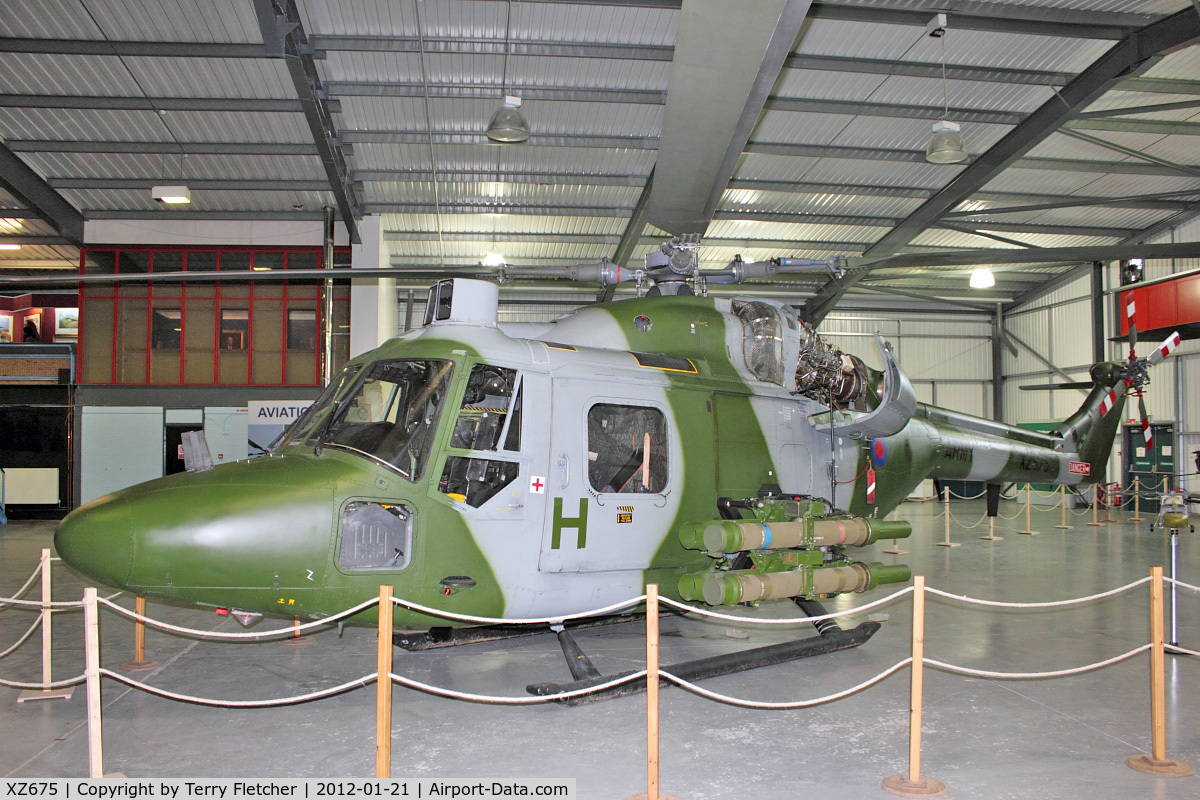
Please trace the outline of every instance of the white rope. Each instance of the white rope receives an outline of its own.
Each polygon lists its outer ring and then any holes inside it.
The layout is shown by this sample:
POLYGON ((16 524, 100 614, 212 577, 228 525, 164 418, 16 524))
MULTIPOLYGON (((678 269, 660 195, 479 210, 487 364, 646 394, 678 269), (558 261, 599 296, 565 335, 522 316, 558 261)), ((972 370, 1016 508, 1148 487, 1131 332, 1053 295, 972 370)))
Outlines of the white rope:
POLYGON ((1062 503, 1061 504, 1061 498, 1052 505, 1041 504, 1035 501, 1033 505, 1038 511, 1051 511, 1060 507, 1062 503))
POLYGON ((811 707, 842 699, 871 687, 912 663, 912 658, 910 657, 899 662, 883 672, 859 684, 837 693, 803 701, 781 702, 750 701, 732 697, 705 689, 696 684, 683 679, 667 671, 660 671, 660 676, 693 693, 721 703, 745 708, 775 710, 781 710, 811 707))
POLYGON ((964 524, 960 521, 951 513, 951 518, 961 529, 968 530, 979 527, 987 517, 986 511, 976 523, 969 525, 964 524))
POLYGON ((1173 583, 1178 587, 1189 589, 1196 592, 1200 592, 1200 586, 1193 585, 1176 579, 1168 578, 1164 578, 1165 582, 1173 583))
POLYGON ((589 688, 573 690, 549 695, 524 697, 494 696, 460 692, 419 682, 390 672, 388 677, 393 681, 409 688, 452 699, 489 704, 504 705, 527 705, 540 704, 573 698, 604 691, 643 678, 648 674, 645 669, 618 677, 589 688))
POLYGON ((1091 513, 1091 509, 1090 505, 1079 512, 1069 508, 1066 510, 1071 514, 1075 516, 1084 516, 1091 513))
POLYGON ((1021 680, 1055 678, 1071 676, 1101 669, 1126 660, 1151 649, 1152 645, 1148 643, 1128 652, 1103 661, 1080 667, 1053 671, 1029 673, 1016 673, 996 672, 966 668, 932 659, 923 659, 926 665, 949 672, 964 675, 975 677, 1006 680, 1021 680))
POLYGON ((859 614, 892 601, 913 591, 913 587, 909 586, 896 592, 865 605, 817 616, 770 619, 753 618, 731 615, 696 607, 664 597, 659 598, 659 603, 688 612, 692 612, 701 616, 748 625, 784 625, 823 621, 840 617, 859 614))
POLYGON ((634 606, 645 600, 645 594, 605 607, 577 613, 540 618, 519 618, 513 619, 476 616, 456 613, 433 608, 395 597, 392 598, 393 604, 425 614, 455 620, 485 624, 518 625, 545 624, 557 624, 572 619, 606 615, 628 607, 634 606))
POLYGON ((16 650, 30 637, 42 621, 43 617, 39 614, 35 619, 33 623, 27 631, 19 638, 17 642, 7 649, 0 653, 0 659, 3 659, 16 650))
POLYGON ((83 608, 83 601, 57 601, 47 602, 17 599, 15 598, 0 598, 0 605, 11 605, 19 607, 33 608, 40 609, 44 607, 49 607, 52 609, 60 609, 83 608))
POLYGON ((180 694, 146 684, 102 667, 100 674, 132 687, 167 699, 207 706, 233 708, 263 708, 297 704, 316 700, 342 693, 357 688, 364 687, 376 679, 376 673, 370 673, 360 678, 330 688, 291 697, 266 700, 219 700, 180 694))
POLYGON ((1031 490, 1031 494, 1040 497, 1055 497, 1059 496, 1062 492, 1054 491, 1044 492, 1040 490, 1031 490))
POLYGON ((28 590, 37 579, 40 573, 41 567, 40 562, 39 565, 30 576, 23 586, 10 598, 0 598, 0 608, 2 608, 10 602, 21 598, 28 590))
POLYGON ((72 678, 46 683, 34 683, 11 681, 0 678, 0 686, 22 689, 41 690, 47 690, 80 684, 86 680, 86 675, 82 674, 72 678))
POLYGON ((953 489, 949 489, 950 495, 959 499, 969 500, 973 500, 978 499, 982 497, 986 494, 986 489, 978 494, 973 496, 969 496, 961 495, 957 494, 953 489))
POLYGON ((1024 513, 1025 509, 1023 508, 1024 507, 1020 508, 1010 516, 1009 515, 997 514, 1002 519, 1007 520, 1011 520, 1016 518, 1024 513))
POLYGON ((1058 601, 1023 603, 1008 602, 985 600, 962 595, 954 594, 930 587, 925 588, 927 593, 971 604, 995 607, 1016 608, 1046 608, 1067 606, 1080 604, 1116 595, 1132 589, 1151 581, 1149 576, 1130 583, 1101 593, 1074 599, 1058 601))
POLYGON ((269 631, 224 633, 199 630, 173 625, 153 619, 117 605, 106 598, 101 598, 99 602, 120 614, 158 629, 203 639, 222 640, 253 640, 281 636, 292 636, 306 630, 329 625, 339 620, 358 613, 377 603, 379 598, 373 598, 358 605, 330 617, 293 627, 274 629, 269 631))
POLYGON ((1188 649, 1175 645, 1165 644, 1165 649, 1171 652, 1188 655, 1196 657, 1200 657, 1200 652, 1188 649))

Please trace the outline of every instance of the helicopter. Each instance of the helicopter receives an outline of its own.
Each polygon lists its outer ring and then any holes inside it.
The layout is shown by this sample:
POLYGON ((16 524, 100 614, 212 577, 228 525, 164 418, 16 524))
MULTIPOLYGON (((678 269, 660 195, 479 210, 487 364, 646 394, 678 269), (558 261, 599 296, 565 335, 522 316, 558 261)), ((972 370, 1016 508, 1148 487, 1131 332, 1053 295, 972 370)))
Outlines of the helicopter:
MULTIPOLYGON (((1000 482, 1092 483, 1104 474, 1127 393, 1141 392, 1152 366, 1179 343, 1176 334, 1149 358, 1093 365, 1089 393, 1076 413, 1046 434, 919 403, 889 344, 876 335, 882 371, 824 341, 787 303, 750 296, 706 297, 706 286, 791 271, 844 269, 844 262, 788 259, 699 270, 695 242, 676 239, 649 255, 644 271, 604 263, 571 270, 571 277, 610 284, 635 280, 639 296, 586 307, 545 323, 499 323, 497 282, 454 277, 431 286, 423 325, 349 361, 306 412, 258 458, 160 478, 100 497, 69 514, 56 529, 55 546, 66 564, 103 585, 195 606, 230 610, 244 625, 270 614, 320 621, 376 595, 380 584, 391 584, 397 597, 438 611, 502 619, 563 617, 619 603, 657 583, 664 597, 708 607, 756 606, 768 600, 793 601, 810 617, 824 614, 821 599, 910 580, 909 567, 857 560, 851 549, 911 535, 909 522, 884 519, 926 478, 1000 482)), ((830 620, 818 620, 817 636, 671 667, 689 680, 859 646, 880 627, 872 621, 846 631, 830 620)), ((530 633, 500 625, 474 625, 395 607, 396 643, 415 651, 530 633)), ((602 619, 554 626, 576 682, 529 686, 543 695, 603 680, 569 635, 574 626, 611 623, 602 619)), ((373 607, 350 619, 349 624, 374 624, 373 607)))

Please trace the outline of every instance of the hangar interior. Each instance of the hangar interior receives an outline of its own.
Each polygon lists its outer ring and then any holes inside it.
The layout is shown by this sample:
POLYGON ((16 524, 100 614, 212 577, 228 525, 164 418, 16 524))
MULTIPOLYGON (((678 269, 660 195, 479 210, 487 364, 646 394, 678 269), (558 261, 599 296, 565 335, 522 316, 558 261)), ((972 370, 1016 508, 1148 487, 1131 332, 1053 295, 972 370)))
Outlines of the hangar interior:
MULTIPOLYGON (((106 493, 184 469, 181 434, 202 429, 215 463, 248 459, 349 359, 422 324, 429 284, 448 276, 500 280, 500 322, 546 322, 582 307, 635 296, 635 286, 571 279, 577 267, 608 262, 636 270, 673 235, 699 234, 701 270, 782 259, 846 260, 843 276, 824 266, 708 289, 709 297, 760 296, 788 303, 829 342, 881 369, 874 333, 890 341, 919 401, 1041 431, 1074 412, 1080 390, 1022 391, 1021 385, 1085 380, 1092 363, 1127 358, 1121 290, 1166 287, 1144 314, 1141 356, 1178 326, 1184 341, 1154 373, 1144 399, 1158 437, 1147 453, 1132 403, 1105 479, 1126 486, 1132 472, 1190 493, 1200 488, 1200 9, 1193 0, 852 0, 731 3, 714 0, 13 0, 0 15, 0 411, 7 525, 0 527, 0 597, 20 585, 64 513, 106 493), (517 98, 528 138, 505 144, 487 133, 507 97, 517 98), (928 153, 935 124, 957 123, 966 152, 953 164, 928 153), (166 205, 163 190, 182 190, 190 202, 166 205), (281 415, 254 432, 262 409, 281 415), (221 273, 186 282, 176 272, 221 273)), ((933 760, 959 797, 1023 793, 1005 782, 1020 761, 1043 797, 1188 797, 1192 784, 1138 778, 1110 755, 1142 744, 1139 660, 1085 679, 981 689, 942 675, 929 734, 945 748, 933 760)), ((798 791, 861 798, 902 759, 904 683, 893 677, 878 708, 864 697, 800 717, 711 708, 691 695, 672 710, 663 785, 684 797, 785 796, 798 791), (788 741, 786 778, 753 749, 761 740, 788 741), (889 730, 884 744, 863 731, 889 730)), ((502 713, 425 698, 397 701, 397 773, 580 775, 579 797, 623 796, 638 789, 634 701, 502 713), (593 754, 608 729, 634 739, 616 779, 593 754), (472 763, 461 741, 487 738, 472 763), (551 747, 533 729, 563 731, 551 747), (512 754, 547 750, 544 764, 512 754)), ((285 712, 215 712, 122 695, 111 703, 132 736, 115 761, 129 775, 347 774, 368 772, 366 704, 350 697, 285 712), (167 756, 145 750, 168 739, 167 756)), ((1051 532, 1057 514, 1038 510, 1041 537, 1015 537, 936 551, 941 524, 931 503, 901 508, 919 529, 905 561, 948 590, 1009 600, 1071 597, 1138 579, 1167 556, 1166 537, 1124 520, 1094 534, 1051 532)), ((1057 620, 946 616, 943 638, 961 657, 999 656, 998 668, 1037 668, 1049 625, 1057 650, 1083 663, 1139 636, 1144 613, 1104 605, 1057 620)), ((280 675, 307 683, 347 676, 345 655, 373 650, 369 629, 301 648, 255 645, 252 670, 236 668, 236 655, 151 638, 170 686, 273 693, 280 675)), ((14 706, 15 690, 0 689, 4 776, 79 775, 79 701, 14 706)), ((559 655, 526 644, 411 660, 424 674, 467 686, 474 677, 512 688, 559 655)), ((898 610, 872 645, 792 673, 762 673, 806 695, 882 666, 903 650, 908 617, 898 610)), ((1173 659, 1170 733, 1182 759, 1200 762, 1197 665, 1173 659)), ((637 636, 611 634, 587 642, 618 664, 639 659, 637 636)), ((735 646, 719 627, 702 634, 675 631, 681 651, 735 646)), ((68 621, 54 630, 65 675, 82 657, 68 621)), ((773 685, 751 671, 724 684, 752 695, 773 685)), ((0 667, 33 675, 37 655, 20 651, 0 667)), ((1196 576, 1200 561, 1184 536, 1181 573, 1196 576)), ((25 629, 0 613, 1 647, 25 629)), ((211 623, 211 617, 164 606, 171 620, 211 623)), ((122 647, 119 625, 107 626, 105 646, 122 647)), ((982 513, 981 501, 962 500, 964 520, 982 513)), ((1200 626, 1184 612, 1182 629, 1196 642, 1200 626)), ((64 597, 83 585, 63 570, 64 597)))

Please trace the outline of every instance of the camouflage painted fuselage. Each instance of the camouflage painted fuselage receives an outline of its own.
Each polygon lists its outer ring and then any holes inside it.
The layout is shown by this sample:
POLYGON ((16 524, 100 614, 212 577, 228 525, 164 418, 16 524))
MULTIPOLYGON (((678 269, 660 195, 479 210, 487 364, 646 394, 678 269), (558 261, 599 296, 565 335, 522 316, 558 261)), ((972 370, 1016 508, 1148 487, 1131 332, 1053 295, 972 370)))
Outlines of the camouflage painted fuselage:
MULTIPOLYGON (((715 519, 717 497, 752 498, 764 485, 777 484, 785 494, 821 497, 858 516, 884 516, 926 478, 1077 483, 1103 473, 1120 411, 1101 418, 1097 409, 1110 374, 1101 369, 1092 395, 1056 435, 1043 435, 921 404, 901 430, 876 442, 829 435, 827 407, 797 394, 789 371, 777 382, 757 380, 744 359, 743 325, 726 300, 676 297, 628 300, 581 310, 552 323, 506 326, 436 322, 387 343, 351 363, 366 364, 388 359, 440 359, 455 364, 445 407, 420 479, 347 447, 294 444, 261 458, 151 481, 98 499, 69 515, 56 533, 57 550, 70 565, 105 585, 189 603, 309 618, 323 618, 376 595, 380 583, 393 584, 396 597, 464 614, 515 618, 567 614, 625 600, 655 581, 672 597, 679 576, 708 567, 710 556, 679 544, 680 525, 715 519), (589 481, 588 410, 599 404, 656 408, 666 420, 666 483, 656 491, 600 492, 589 481), (503 455, 451 446, 455 418, 473 366, 482 363, 517 371, 523 384, 522 428, 518 446, 503 455), (411 551, 396 569, 355 569, 342 562, 342 521, 349 503, 401 504, 411 516, 411 551), (447 458, 503 459, 520 472, 498 494, 475 508, 441 483, 447 458), (874 504, 867 503, 867 469, 876 451, 874 504)), ((403 630, 442 625, 446 622, 400 609, 395 624, 403 630)), ((794 364, 796 345, 785 328, 781 346, 785 362, 794 364)), ((373 622, 373 610, 354 621, 373 622)))

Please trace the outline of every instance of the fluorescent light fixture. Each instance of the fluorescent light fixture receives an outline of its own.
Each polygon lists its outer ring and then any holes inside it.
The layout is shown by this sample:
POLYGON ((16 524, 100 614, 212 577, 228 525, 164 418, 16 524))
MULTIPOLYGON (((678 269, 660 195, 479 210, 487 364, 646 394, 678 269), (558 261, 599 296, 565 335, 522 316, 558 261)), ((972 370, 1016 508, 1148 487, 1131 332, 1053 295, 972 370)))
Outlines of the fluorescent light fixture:
POLYGON ((493 267, 503 266, 506 264, 505 257, 500 253, 491 252, 493 253, 487 253, 482 261, 482 266, 493 267))
POLYGON ((17 250, 21 249, 21 244, 6 243, 2 243, 0 246, 0 250, 17 250))
POLYGON ((990 288, 995 285, 995 281, 994 276, 990 269, 983 268, 972 271, 969 284, 972 288, 981 289, 990 288))
POLYGON ((520 110, 521 97, 505 95, 503 104, 495 113, 489 123, 486 133, 488 139, 494 142, 503 143, 517 143, 526 141, 530 136, 529 126, 520 110))
POLYGON ((191 202, 190 191, 186 185, 171 185, 169 186, 156 186, 152 187, 152 196, 155 200, 165 204, 187 204, 191 202))

